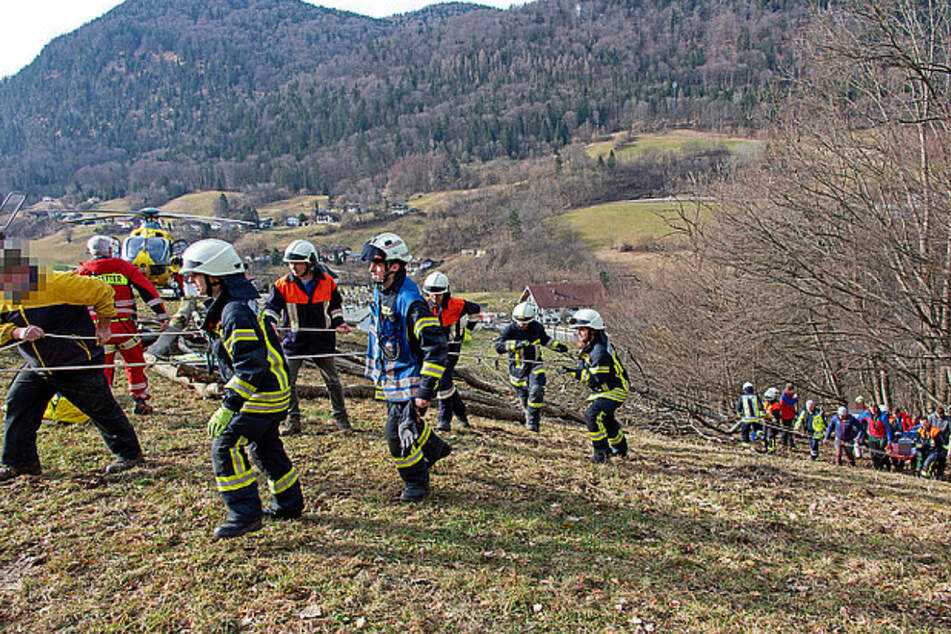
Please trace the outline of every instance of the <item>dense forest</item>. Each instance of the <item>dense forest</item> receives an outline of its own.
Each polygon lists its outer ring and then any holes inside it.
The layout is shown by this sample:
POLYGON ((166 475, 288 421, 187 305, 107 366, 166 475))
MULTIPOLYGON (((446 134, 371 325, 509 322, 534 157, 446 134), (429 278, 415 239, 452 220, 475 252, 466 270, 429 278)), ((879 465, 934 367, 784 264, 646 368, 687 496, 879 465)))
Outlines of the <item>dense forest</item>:
POLYGON ((620 129, 689 125, 718 130, 759 127, 770 95, 796 74, 792 35, 809 14, 804 0, 656 0, 645 2, 544 0, 503 12, 468 4, 446 4, 383 20, 318 7, 295 0, 130 0, 100 18, 51 43, 29 67, 0 83, 0 190, 19 188, 34 194, 134 195, 151 205, 190 190, 272 183, 289 191, 310 190, 373 197, 384 191, 397 196, 420 186, 406 175, 422 165, 440 164, 436 186, 467 186, 461 164, 551 154, 573 140, 620 129))

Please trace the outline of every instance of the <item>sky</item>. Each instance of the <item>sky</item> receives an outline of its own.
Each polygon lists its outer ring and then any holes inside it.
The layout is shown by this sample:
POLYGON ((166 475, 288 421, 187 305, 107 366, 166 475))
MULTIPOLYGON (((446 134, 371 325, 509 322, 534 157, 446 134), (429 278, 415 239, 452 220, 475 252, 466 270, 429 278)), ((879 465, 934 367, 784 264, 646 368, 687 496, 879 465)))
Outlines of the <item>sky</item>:
MULTIPOLYGON (((4 27, 0 37, 0 77, 13 75, 33 60, 47 43, 58 36, 72 31, 120 4, 122 0, 1 0, 0 23, 4 27)), ((436 3, 436 0, 326 0, 319 2, 306 1, 311 3, 376 17, 381 17, 414 10, 436 3)), ((469 0, 481 4, 504 8, 518 3, 511 0, 469 0)))

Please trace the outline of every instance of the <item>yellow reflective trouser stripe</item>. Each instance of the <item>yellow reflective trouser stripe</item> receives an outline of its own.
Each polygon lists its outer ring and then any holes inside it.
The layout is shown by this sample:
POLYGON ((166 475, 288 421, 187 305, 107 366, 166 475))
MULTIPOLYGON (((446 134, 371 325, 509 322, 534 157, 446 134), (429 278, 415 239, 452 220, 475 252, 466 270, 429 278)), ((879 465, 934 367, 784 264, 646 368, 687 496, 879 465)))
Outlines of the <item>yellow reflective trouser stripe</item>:
POLYGON ((235 446, 229 449, 234 475, 228 476, 216 476, 216 484, 219 491, 231 491, 252 485, 256 480, 255 475, 248 463, 243 447, 248 444, 248 440, 243 436, 238 438, 235 446))
POLYGON ((294 467, 292 466, 291 470, 286 474, 276 481, 269 482, 271 492, 276 495, 277 495, 285 491, 298 481, 298 476, 294 467))
POLYGON ((531 373, 536 374, 545 374, 547 370, 543 367, 539 366, 531 373))
POLYGON ((590 372, 593 374, 597 374, 610 373, 611 369, 611 366, 595 366, 590 368, 590 372))
POLYGON ((521 387, 526 385, 526 379, 522 378, 517 378, 510 375, 509 378, 511 384, 517 387, 521 387))
POLYGON ((117 344, 117 348, 121 350, 128 350, 133 348, 141 343, 140 337, 134 337, 122 343, 117 344))
POLYGON ((216 478, 217 489, 220 491, 232 491, 252 485, 256 482, 256 477, 254 471, 249 471, 246 473, 233 476, 220 476, 216 478))
POLYGON ((231 389, 244 398, 247 399, 251 398, 257 390, 255 386, 235 375, 223 386, 228 389, 231 389))
POLYGON ((619 444, 624 440, 624 436, 622 431, 619 427, 617 435, 608 439, 609 445, 615 446, 619 444))
POLYGON ((540 408, 542 407, 544 403, 542 402, 527 402, 527 406, 529 407, 536 408, 540 408))
POLYGON ((428 440, 431 432, 428 422, 423 421, 424 428, 422 433, 413 446, 409 456, 402 458, 393 457, 393 460, 397 468, 407 468, 412 466, 419 462, 423 457, 423 453, 422 449, 428 440))
POLYGON ((231 456, 233 473, 237 475, 242 474, 250 469, 243 448, 249 442, 246 438, 240 435, 235 445, 228 450, 231 456))
POLYGON ((443 366, 428 362, 424 362, 421 368, 421 374, 437 378, 441 378, 445 370, 443 366))
POLYGON ((449 390, 441 391, 437 391, 437 400, 444 400, 452 397, 457 391, 454 384, 449 390))
POLYGON ((599 441, 607 438, 607 432, 602 420, 604 415, 604 411, 598 413, 595 423, 596 423, 597 429, 593 431, 589 431, 589 436, 592 441, 599 441))

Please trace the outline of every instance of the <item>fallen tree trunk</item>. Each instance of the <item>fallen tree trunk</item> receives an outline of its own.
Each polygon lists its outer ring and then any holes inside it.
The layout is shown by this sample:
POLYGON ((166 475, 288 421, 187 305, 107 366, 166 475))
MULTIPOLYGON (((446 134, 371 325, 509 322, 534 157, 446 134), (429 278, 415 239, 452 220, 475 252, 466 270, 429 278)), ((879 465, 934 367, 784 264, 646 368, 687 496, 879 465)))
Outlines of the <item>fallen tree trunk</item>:
POLYGON ((220 388, 217 378, 191 366, 186 365, 156 364, 151 369, 162 376, 175 382, 192 388, 203 399, 221 396, 220 388))

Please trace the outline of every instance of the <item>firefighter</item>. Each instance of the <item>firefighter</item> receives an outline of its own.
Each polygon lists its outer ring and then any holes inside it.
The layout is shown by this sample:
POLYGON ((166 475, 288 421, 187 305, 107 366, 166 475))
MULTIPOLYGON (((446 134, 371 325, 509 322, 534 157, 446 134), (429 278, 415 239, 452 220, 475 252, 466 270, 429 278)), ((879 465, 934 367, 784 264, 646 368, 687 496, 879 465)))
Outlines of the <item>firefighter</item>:
POLYGON ((629 393, 629 384, 627 372, 621 363, 615 350, 608 340, 601 315, 593 309, 580 309, 569 320, 569 327, 576 330, 578 338, 579 360, 576 376, 594 392, 588 398, 589 405, 585 413, 585 419, 593 447, 592 463, 605 463, 613 455, 624 457, 628 451, 627 441, 615 417, 616 410, 626 399, 629 393))
POLYGON ((430 404, 448 362, 448 346, 444 330, 430 310, 417 285, 407 275, 405 266, 412 258, 404 241, 396 234, 387 232, 375 236, 363 245, 362 260, 369 262, 368 273, 374 283, 365 374, 376 384, 377 398, 386 401, 387 414, 385 432, 390 453, 404 485, 400 500, 404 502, 419 502, 430 494, 430 468, 435 462, 451 453, 451 446, 433 432, 423 415, 430 404))
POLYGON ((750 448, 752 439, 760 432, 763 419, 763 404, 759 396, 755 392, 752 382, 746 382, 742 387, 743 391, 735 407, 735 411, 740 417, 741 445, 745 448, 750 448))
MULTIPOLYGON (((318 262, 317 249, 307 240, 295 240, 286 247, 283 259, 291 271, 273 284, 265 305, 268 313, 283 326, 283 348, 287 357, 312 357, 327 388, 337 429, 345 432, 351 429, 345 404, 343 390, 336 368, 334 357, 326 356, 336 352, 335 333, 348 334, 351 328, 343 320, 342 297, 333 278, 318 262), (336 332, 319 332, 329 330, 336 332)), ((291 390, 290 404, 287 418, 280 428, 282 436, 300 433, 303 428, 296 383, 304 358, 287 358, 291 390)))
POLYGON ((466 407, 453 382, 453 372, 463 344, 471 341, 471 333, 477 323, 471 316, 481 313, 481 307, 475 303, 451 296, 448 276, 440 272, 432 272, 424 282, 424 288, 430 308, 437 317, 446 334, 449 348, 448 363, 437 387, 437 398, 439 405, 437 419, 437 430, 450 432, 452 419, 454 414, 462 427, 469 427, 466 407))
POLYGON ((104 359, 102 344, 111 338, 110 321, 116 314, 112 287, 102 281, 69 273, 46 273, 33 264, 15 243, 6 242, 0 255, 0 343, 19 342, 18 350, 27 363, 16 375, 6 393, 5 434, 0 472, 0 482, 25 474, 36 475, 42 473, 35 440, 47 405, 57 392, 67 398, 95 424, 108 447, 118 458, 106 467, 106 473, 118 473, 143 463, 142 451, 134 429, 113 396, 106 378, 99 367, 82 370, 82 366, 100 366, 104 359), (86 306, 92 306, 98 316, 98 325, 94 323, 86 306), (69 370, 53 370, 57 367, 80 367, 69 370))
POLYGON ((796 431, 801 431, 809 435, 810 451, 810 458, 815 461, 819 455, 819 445, 825 435, 826 429, 826 423, 821 409, 816 406, 815 401, 811 400, 807 400, 804 409, 800 411, 795 421, 793 428, 796 431))
POLYGON ((555 340, 548 335, 543 325, 536 320, 537 310, 535 304, 530 302, 521 302, 515 306, 512 313, 513 323, 505 328, 495 342, 495 348, 498 354, 509 353, 509 379, 525 412, 525 425, 528 431, 539 432, 540 410, 544 403, 544 395, 547 378, 539 346, 545 346, 564 354, 569 350, 566 344, 555 340))
POLYGON ((765 403, 764 407, 765 415, 764 452, 771 455, 776 453, 776 438, 781 421, 781 407, 779 401, 779 391, 774 387, 769 387, 764 394, 765 403))
MULTIPOLYGON (((135 265, 114 256, 113 238, 95 234, 86 242, 87 251, 93 259, 87 262, 81 262, 76 272, 80 275, 96 277, 112 286, 117 316, 111 322, 112 339, 104 347, 106 365, 112 366, 117 350, 126 363, 125 373, 134 402, 133 414, 146 415, 152 413, 153 409, 149 402, 148 379, 144 371, 144 358, 142 342, 139 336, 136 321, 136 301, 133 288, 157 316, 162 330, 168 328, 169 320, 165 307, 155 287, 135 265)), ((107 367, 103 370, 111 386, 114 379, 114 367, 107 367)))
POLYGON ((272 519, 287 519, 300 517, 305 506, 298 475, 282 444, 278 429, 287 412, 290 396, 287 366, 273 322, 258 301, 258 292, 244 274, 244 263, 229 243, 215 239, 205 239, 190 245, 183 254, 182 274, 206 297, 207 314, 201 327, 211 342, 210 350, 224 382, 222 403, 208 420, 207 431, 212 440, 212 461, 217 487, 228 510, 227 520, 214 530, 214 539, 235 537, 261 528, 262 513, 272 519), (247 452, 267 477, 274 502, 262 511, 255 473, 249 464, 247 452))

